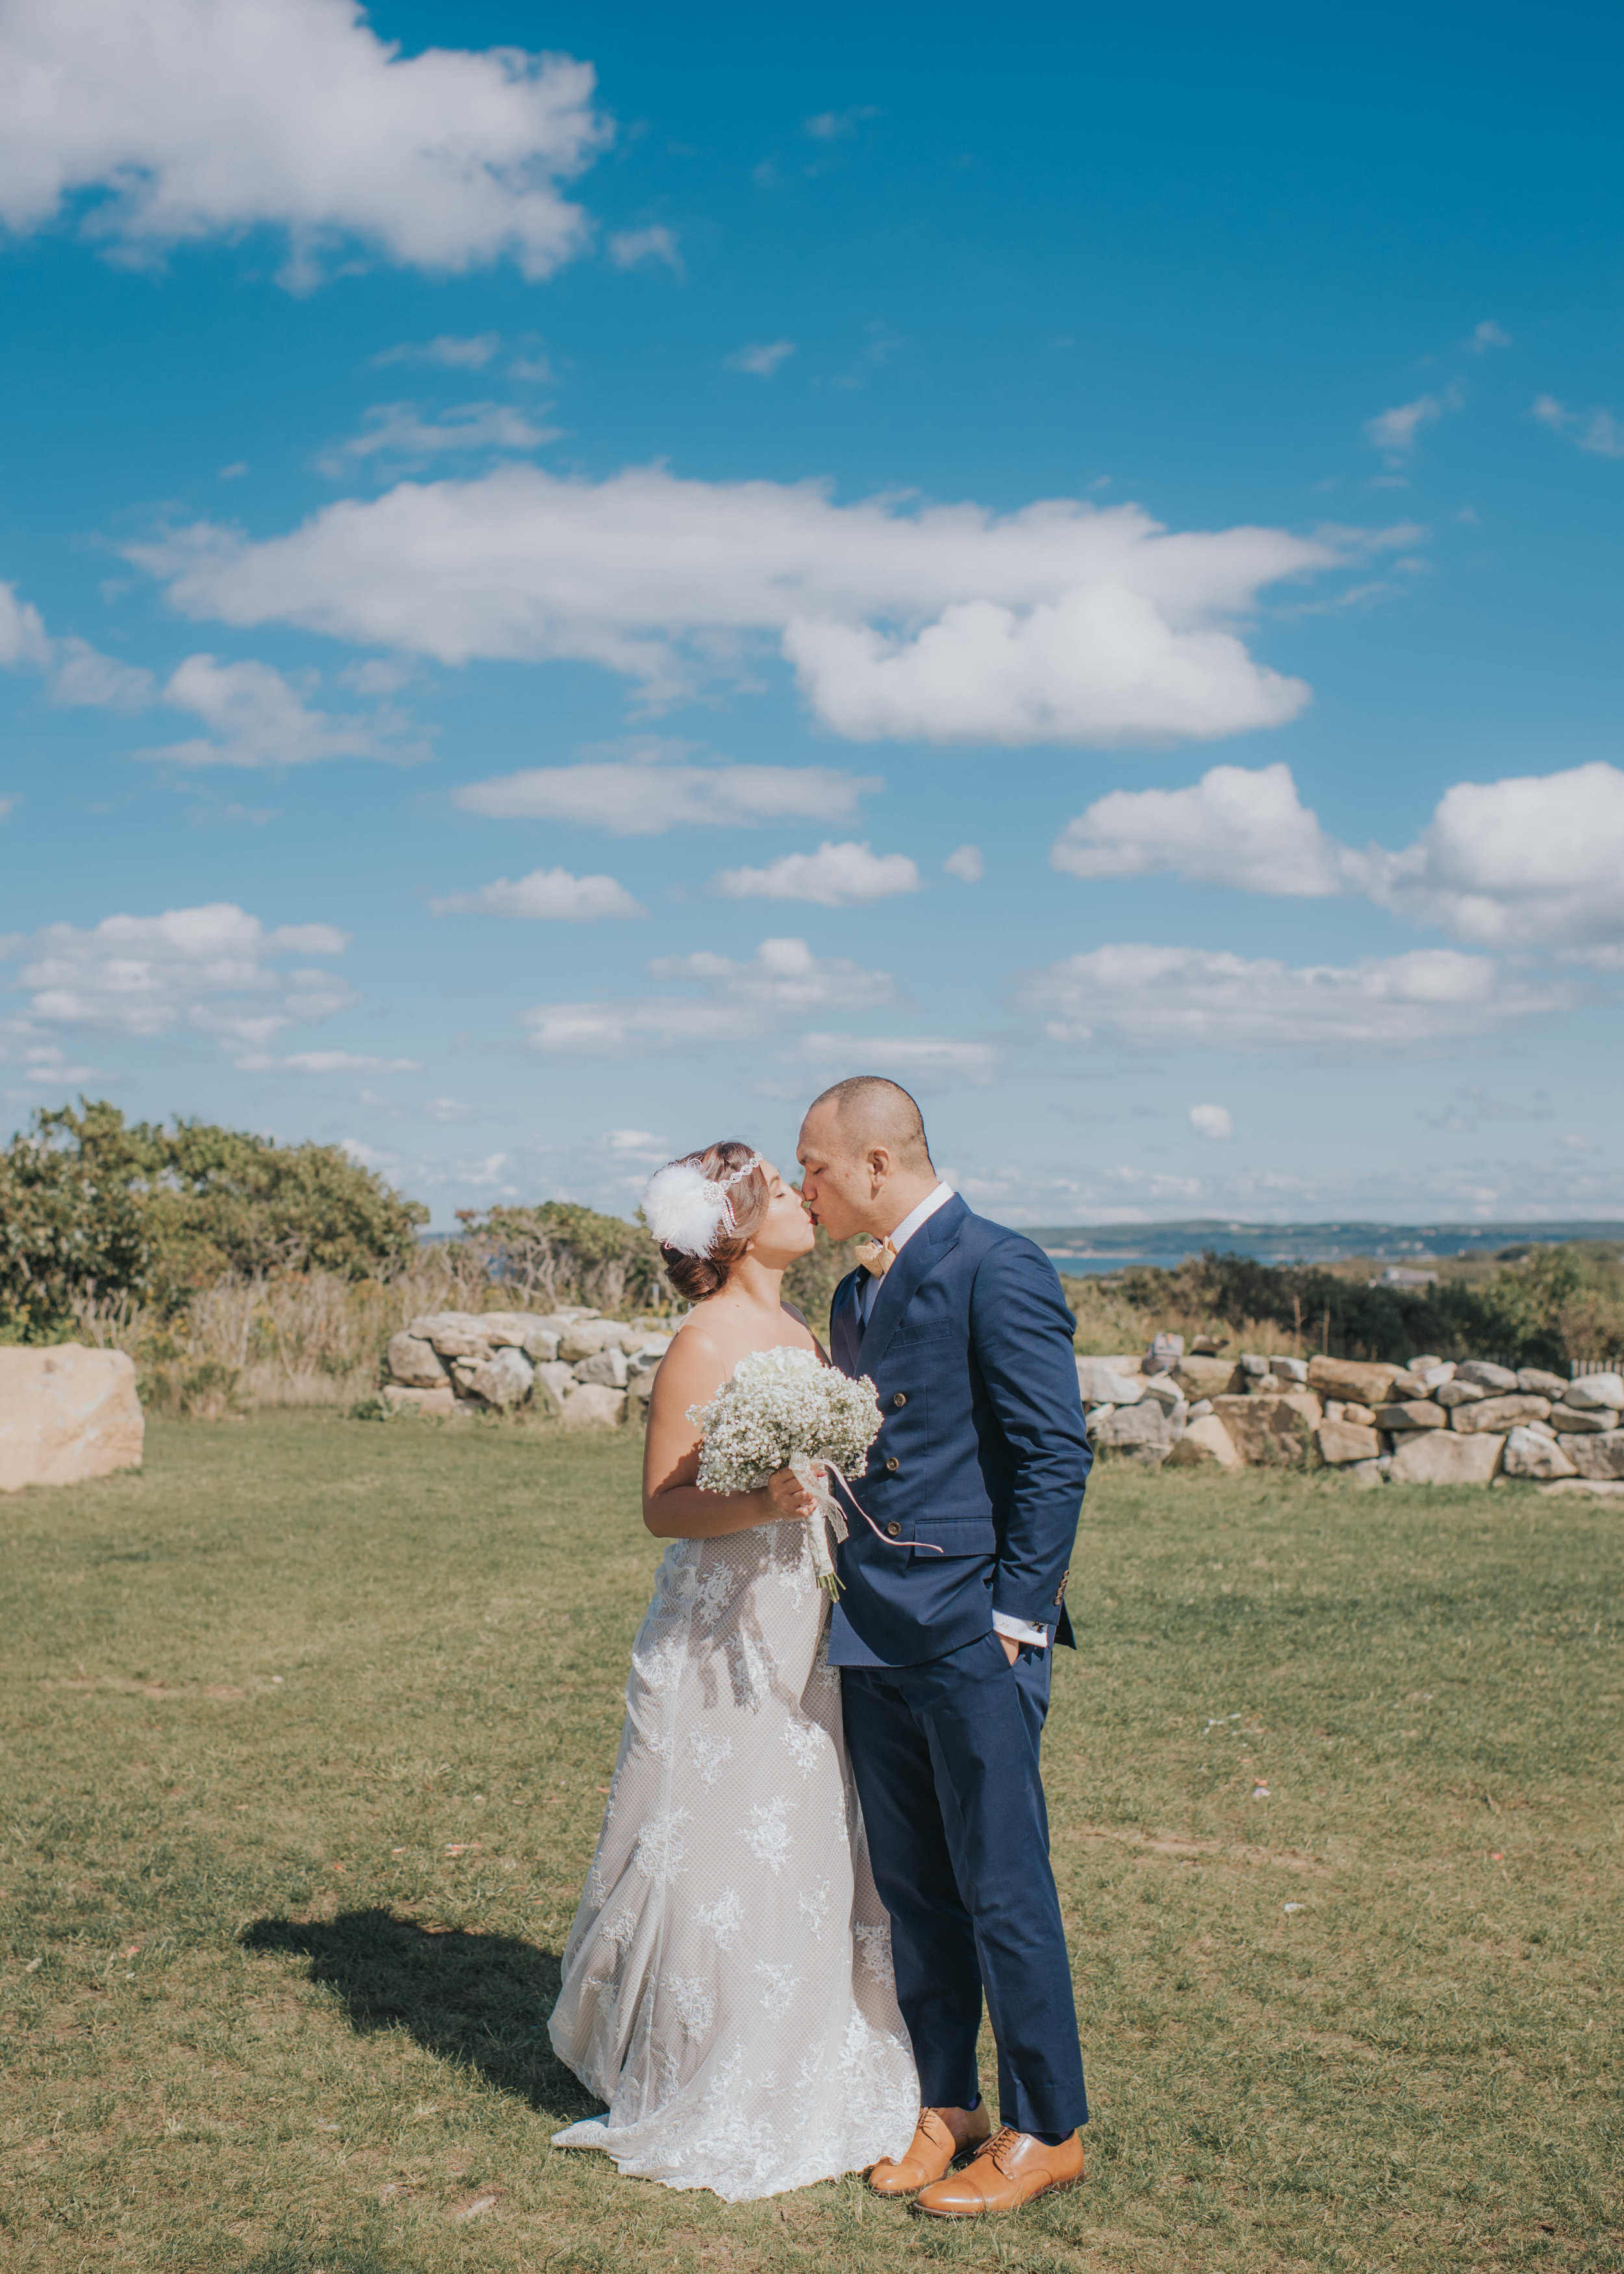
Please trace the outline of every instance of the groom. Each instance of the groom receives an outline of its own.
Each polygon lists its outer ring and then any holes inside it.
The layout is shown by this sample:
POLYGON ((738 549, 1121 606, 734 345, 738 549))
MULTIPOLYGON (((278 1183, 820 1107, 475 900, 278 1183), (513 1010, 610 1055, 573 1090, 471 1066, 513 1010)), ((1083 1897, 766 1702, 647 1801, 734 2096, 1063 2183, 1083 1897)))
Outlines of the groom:
POLYGON ((877 1248, 835 1291, 830 1335, 836 1366, 875 1381, 883 1422, 855 1493, 861 1510, 838 1556, 844 1589, 832 1615, 829 1658, 843 1669, 845 1728, 879 1894, 891 1915, 897 1993, 919 2070, 922 2111, 908 2154, 875 2166, 870 2185, 942 2218, 1009 2210, 1084 2173, 1079 2127, 1087 2117, 1068 1954, 1050 1865, 1038 1751, 1049 1696, 1052 1645, 1072 1639, 1062 1599, 1090 1458, 1073 1356, 1073 1322, 1052 1265, 1033 1242, 974 1215, 935 1173, 915 1101, 889 1080, 861 1075, 827 1089, 807 1111, 798 1148, 804 1204, 836 1240, 867 1234, 877 1248), (995 2134, 979 2099, 975 2051, 984 1992, 997 2044, 1000 2129, 995 2134))

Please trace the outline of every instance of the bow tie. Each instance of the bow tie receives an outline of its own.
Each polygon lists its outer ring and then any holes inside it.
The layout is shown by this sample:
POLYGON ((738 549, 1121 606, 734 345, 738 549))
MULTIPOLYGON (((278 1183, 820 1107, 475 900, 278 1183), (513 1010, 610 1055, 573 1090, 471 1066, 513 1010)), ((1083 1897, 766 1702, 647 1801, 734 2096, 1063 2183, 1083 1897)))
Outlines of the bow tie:
POLYGON ((889 1239, 883 1241, 870 1239, 861 1241, 856 1249, 857 1261, 874 1277, 882 1279, 897 1258, 897 1251, 889 1239))

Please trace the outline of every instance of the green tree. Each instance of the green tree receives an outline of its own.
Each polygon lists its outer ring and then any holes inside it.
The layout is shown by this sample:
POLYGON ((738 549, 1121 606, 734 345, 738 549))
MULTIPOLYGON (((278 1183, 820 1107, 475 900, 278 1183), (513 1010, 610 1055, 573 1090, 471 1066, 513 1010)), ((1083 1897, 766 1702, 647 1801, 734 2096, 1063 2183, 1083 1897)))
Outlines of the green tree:
POLYGON ((153 1242, 142 1194, 141 1155, 117 1108, 81 1102, 82 1113, 41 1111, 0 1154, 0 1337, 26 1340, 47 1338, 68 1322, 76 1296, 143 1296, 149 1291, 154 1262, 153 1242))
POLYGON ((457 1211, 470 1240, 488 1257, 493 1275, 528 1306, 579 1305, 609 1312, 662 1307, 672 1299, 658 1247, 643 1225, 567 1201, 551 1201, 533 1206, 457 1211))

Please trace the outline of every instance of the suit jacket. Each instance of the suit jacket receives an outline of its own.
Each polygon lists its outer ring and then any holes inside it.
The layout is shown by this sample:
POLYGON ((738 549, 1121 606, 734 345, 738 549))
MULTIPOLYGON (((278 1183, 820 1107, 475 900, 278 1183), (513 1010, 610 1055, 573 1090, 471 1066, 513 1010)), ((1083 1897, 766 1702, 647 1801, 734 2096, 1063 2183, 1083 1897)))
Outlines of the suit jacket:
POLYGON ((883 1421, 853 1495, 883 1538, 848 1510, 850 1536, 836 1554, 844 1591, 831 1618, 830 1660, 837 1665, 910 1665, 937 1658, 990 1631, 994 1609, 1049 1630, 1052 1641, 1072 1641, 1063 1596, 1090 1461, 1072 1342, 1075 1325, 1051 1262, 1032 1240, 976 1216, 956 1195, 913 1234, 880 1284, 866 1329, 858 1316, 857 1294, 870 1275, 860 1269, 839 1284, 831 1311, 831 1358, 846 1374, 874 1379, 883 1421))

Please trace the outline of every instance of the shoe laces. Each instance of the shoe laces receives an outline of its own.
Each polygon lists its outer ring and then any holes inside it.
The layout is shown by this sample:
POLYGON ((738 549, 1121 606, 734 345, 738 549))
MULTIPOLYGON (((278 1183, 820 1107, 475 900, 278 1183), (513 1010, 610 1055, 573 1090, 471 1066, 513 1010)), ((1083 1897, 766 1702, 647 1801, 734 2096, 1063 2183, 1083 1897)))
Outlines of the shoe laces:
POLYGON ((1023 2135, 1012 2127, 1005 2126, 999 2128, 981 2149, 979 2155, 989 2157, 1001 2173, 1008 2177, 1008 2168, 1004 2157, 1017 2146, 1023 2135))
POLYGON ((921 2109, 918 2127, 932 2143, 938 2146, 952 2138, 951 2129, 934 2108, 921 2109))

